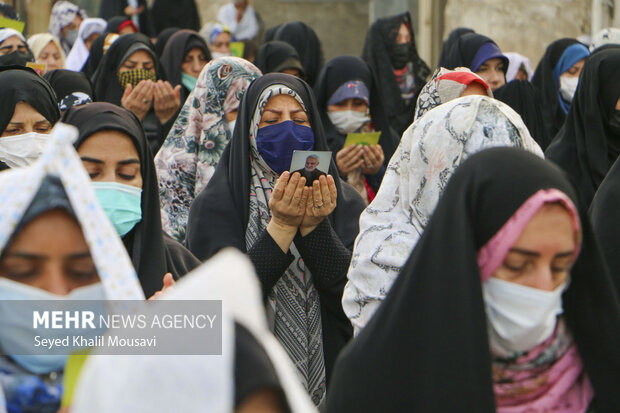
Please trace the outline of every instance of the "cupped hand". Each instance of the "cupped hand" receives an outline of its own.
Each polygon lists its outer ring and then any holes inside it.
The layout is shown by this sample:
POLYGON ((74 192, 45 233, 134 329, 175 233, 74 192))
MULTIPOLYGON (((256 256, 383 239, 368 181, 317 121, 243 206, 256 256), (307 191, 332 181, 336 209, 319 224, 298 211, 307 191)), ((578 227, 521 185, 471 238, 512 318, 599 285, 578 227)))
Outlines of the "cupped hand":
POLYGON ((374 175, 379 172, 383 164, 384 160, 384 154, 381 145, 367 145, 369 146, 364 146, 362 156, 362 173, 366 175, 374 175))
POLYGON ((169 82, 158 80, 154 85, 154 111, 161 124, 167 123, 176 113, 180 105, 180 94, 181 84, 173 88, 169 82))
POLYGON ((121 105, 132 112, 141 120, 143 120, 150 108, 153 98, 153 91, 154 83, 149 80, 141 80, 135 88, 129 83, 126 86, 121 101, 121 105))
POLYGON ((318 179, 314 181, 312 188, 312 192, 308 198, 306 204, 305 215, 300 226, 301 235, 304 236, 312 231, 328 216, 333 212, 337 204, 337 191, 334 179, 330 174, 326 176, 322 176, 318 179))

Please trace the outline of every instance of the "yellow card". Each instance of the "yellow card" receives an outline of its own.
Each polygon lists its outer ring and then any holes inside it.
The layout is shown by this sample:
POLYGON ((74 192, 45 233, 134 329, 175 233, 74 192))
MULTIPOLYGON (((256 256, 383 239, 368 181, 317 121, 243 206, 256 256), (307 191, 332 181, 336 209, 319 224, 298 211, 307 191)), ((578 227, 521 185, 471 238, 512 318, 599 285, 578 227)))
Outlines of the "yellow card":
POLYGON ((20 21, 7 18, 4 17, 0 17, 0 28, 11 28, 16 30, 22 34, 25 26, 25 22, 20 21))
POLYGON ((344 144, 344 147, 351 145, 374 145, 378 144, 381 132, 368 132, 366 133, 350 133, 348 134, 344 144))
POLYGON ((46 73, 47 68, 47 64, 43 63, 42 64, 31 62, 27 62, 25 66, 31 68, 41 76, 46 73))
POLYGON ((230 50, 233 56, 243 58, 245 45, 243 42, 231 42, 230 46, 230 50))

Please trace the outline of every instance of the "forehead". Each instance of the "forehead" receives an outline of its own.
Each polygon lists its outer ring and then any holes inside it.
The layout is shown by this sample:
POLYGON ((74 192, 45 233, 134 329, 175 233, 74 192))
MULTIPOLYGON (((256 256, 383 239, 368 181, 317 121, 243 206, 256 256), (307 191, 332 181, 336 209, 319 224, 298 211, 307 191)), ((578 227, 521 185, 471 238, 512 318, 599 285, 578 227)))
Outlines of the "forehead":
POLYGON ((138 50, 134 52, 126 59, 126 61, 147 62, 147 61, 152 63, 154 61, 153 58, 150 53, 149 53, 145 50, 138 50))
POLYGON ((6 46, 19 45, 23 45, 24 43, 19 37, 14 35, 8 38, 3 42, 0 45, 0 47, 6 46))
POLYGON ((95 133, 88 137, 78 148, 78 153, 83 156, 88 156, 99 159, 114 160, 124 160, 130 158, 135 158, 140 159, 138 151, 131 138, 126 134, 122 132, 114 130, 103 130, 95 133))
POLYGON ((291 96, 282 94, 279 94, 272 97, 268 100, 264 110, 277 110, 281 111, 286 110, 294 110, 303 109, 299 102, 295 98, 291 96))
POLYGON ((25 102, 20 102, 16 104, 15 108, 11 122, 37 121, 46 120, 44 116, 42 115, 34 108, 29 104, 25 102))
POLYGON ((496 66, 500 64, 503 64, 503 60, 501 58, 497 57, 486 60, 483 64, 484 65, 496 66))

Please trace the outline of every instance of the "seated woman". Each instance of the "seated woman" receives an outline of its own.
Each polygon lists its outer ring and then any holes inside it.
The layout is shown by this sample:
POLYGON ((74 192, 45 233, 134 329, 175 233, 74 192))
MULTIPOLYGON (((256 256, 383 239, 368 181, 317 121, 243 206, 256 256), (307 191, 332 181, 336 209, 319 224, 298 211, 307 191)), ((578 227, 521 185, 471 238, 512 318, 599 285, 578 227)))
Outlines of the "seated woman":
POLYGON ((63 1, 55 2, 50 17, 48 31, 59 40, 65 54, 68 54, 76 41, 81 22, 88 17, 86 11, 82 9, 78 6, 68 1, 63 1))
POLYGON ((173 123, 180 104, 180 94, 181 84, 174 88, 166 81, 158 61, 153 45, 147 37, 141 34, 132 34, 119 37, 110 47, 103 57, 95 74, 92 79, 98 101, 108 102, 128 109, 136 115, 142 122, 153 155, 158 151, 173 123))
POLYGON ((315 92, 322 122, 325 129, 327 142, 334 155, 339 175, 350 184, 355 187, 367 204, 373 199, 379 187, 385 170, 384 165, 389 160, 397 145, 398 139, 390 128, 380 100, 375 79, 366 62, 354 56, 340 56, 329 61, 324 67, 315 86, 315 92), (344 146, 348 133, 372 132, 376 130, 382 132, 378 144, 365 146, 359 145, 344 146))
POLYGON ((305 75, 299 56, 295 48, 286 42, 274 40, 263 44, 258 50, 256 57, 255 64, 261 71, 264 74, 276 72, 289 74, 303 79, 305 75))
MULTIPOLYGON (((43 160, 35 165, 0 173, 0 199, 12 201, 3 203, 0 209, 0 305, 0 345, 3 354, 0 359, 0 410, 11 412, 57 412, 63 392, 63 370, 67 356, 60 354, 37 354, 33 352, 32 337, 41 332, 32 328, 32 306, 22 306, 11 300, 139 300, 144 298, 130 261, 118 237, 100 208, 91 208, 96 201, 92 192, 88 190, 88 178, 68 138, 60 141, 54 136, 43 160)), ((91 334, 101 334, 98 329, 81 333, 92 339, 91 334)))
POLYGON ((29 37, 27 42, 33 54, 36 63, 46 65, 46 70, 43 74, 53 70, 64 69, 66 63, 64 52, 58 40, 52 35, 48 33, 39 33, 29 37))
POLYGON ((162 213, 162 228, 179 242, 184 242, 190 206, 195 197, 206 187, 234 130, 239 104, 249 84, 262 74, 257 68, 245 60, 234 57, 226 57, 209 62, 203 70, 194 89, 185 103, 176 121, 155 160, 159 182, 162 213))
POLYGON ((305 79, 310 85, 314 85, 322 68, 324 61, 322 48, 320 40, 313 28, 307 24, 301 21, 295 21, 282 24, 274 35, 273 40, 282 41, 292 45, 298 53, 303 69, 305 75, 305 79))
POLYGON ((531 83, 541 91, 543 115, 548 137, 552 140, 561 128, 565 121, 579 81, 579 76, 585 61, 590 54, 587 47, 575 39, 565 38, 554 41, 548 46, 535 71, 531 83))
POLYGON ((391 160, 377 196, 360 217, 360 234, 356 240, 342 303, 345 311, 355 329, 356 334, 365 326, 380 306, 413 249, 423 233, 449 179, 460 164, 471 155, 486 148, 501 146, 522 148, 542 157, 542 152, 517 114, 508 106, 487 96, 474 95, 457 98, 441 105, 423 115, 406 131, 397 150, 391 160))
POLYGON ((168 79, 173 87, 181 85, 180 103, 184 104, 187 98, 196 85, 197 80, 204 67, 211 59, 211 55, 208 47, 205 41, 197 32, 190 30, 180 30, 171 36, 164 47, 161 58, 162 66, 168 79))
POLYGON ((425 82, 426 77, 430 74, 430 70, 424 61, 418 56, 410 13, 406 12, 402 14, 378 19, 372 24, 368 31, 362 55, 362 59, 367 62, 377 82, 377 88, 381 94, 381 102, 388 117, 390 125, 399 137, 412 122, 415 105, 419 93, 425 82))
POLYGON ((564 125, 552 141, 545 152, 545 157, 560 166, 574 180, 582 205, 588 208, 600 184, 620 154, 620 84, 614 80, 620 76, 620 47, 611 48, 597 51, 584 64, 576 93, 564 125))
POLYGON ((222 57, 231 56, 230 46, 233 39, 233 37, 228 27, 219 23, 206 23, 200 31, 200 35, 205 39, 209 47, 212 58, 215 59, 222 57))
POLYGON ((157 179, 151 154, 140 123, 134 115, 127 110, 108 103, 98 102, 68 110, 63 117, 63 122, 76 126, 80 132, 75 146, 90 177, 101 205, 121 237, 134 266, 146 297, 150 297, 163 288, 162 279, 169 272, 176 280, 199 265, 199 261, 185 248, 165 234, 161 228, 157 179))
POLYGON ((49 84, 31 69, 20 66, 0 67, 0 105, 3 109, 0 114, 0 170, 24 166, 31 164, 42 154, 52 128, 60 117, 55 94, 49 84))
POLYGON ((466 67, 483 78, 493 91, 502 86, 506 83, 506 73, 508 69, 509 61, 493 40, 485 36, 475 33, 466 33, 454 40, 455 43, 450 47, 444 62, 444 67, 448 69, 455 69, 458 67, 466 67))
POLYGON ((586 216, 578 211, 579 201, 573 187, 559 168, 527 152, 510 148, 493 148, 472 156, 453 175, 422 237, 384 302, 368 325, 341 355, 335 368, 327 411, 341 413, 365 411, 398 412, 409 411, 440 412, 613 412, 620 411, 620 311, 616 294, 586 216))
POLYGON ((350 256, 350 248, 358 231, 357 218, 364 207, 361 197, 352 187, 339 179, 336 167, 331 163, 328 177, 322 177, 310 187, 305 187, 305 179, 288 172, 294 150, 328 150, 316 105, 310 87, 303 81, 290 75, 271 73, 257 79, 250 85, 241 104, 232 140, 226 148, 209 184, 193 202, 188 221, 186 242, 191 251, 203 261, 222 248, 232 246, 247 252, 255 266, 265 299, 271 329, 296 365, 298 376, 316 405, 324 403, 326 384, 335 357, 351 336, 351 331, 340 303, 350 256))

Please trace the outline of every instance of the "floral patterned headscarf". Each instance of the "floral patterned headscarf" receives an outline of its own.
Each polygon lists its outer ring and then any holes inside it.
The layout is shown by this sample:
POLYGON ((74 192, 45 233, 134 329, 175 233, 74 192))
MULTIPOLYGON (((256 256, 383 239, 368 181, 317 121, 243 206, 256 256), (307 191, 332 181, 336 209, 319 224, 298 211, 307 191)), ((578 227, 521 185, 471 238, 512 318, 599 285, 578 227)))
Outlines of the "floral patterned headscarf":
POLYGON ((209 62, 203 69, 197 81, 196 86, 189 96, 162 147, 155 158, 155 162, 159 182, 162 213, 162 227, 166 232, 179 241, 183 241, 191 203, 207 184, 213 174, 224 149, 232 135, 225 115, 237 109, 242 97, 250 83, 261 75, 260 71, 246 60, 234 57, 222 57, 209 62))

